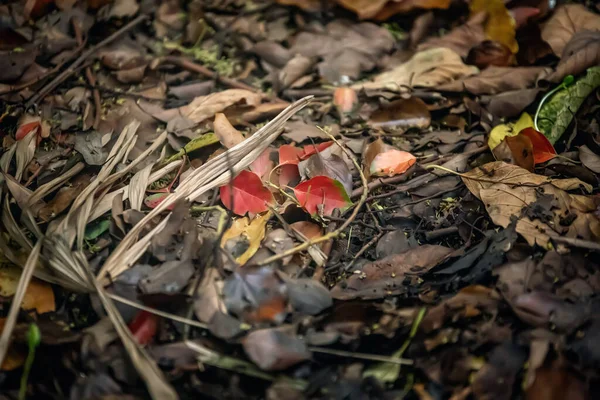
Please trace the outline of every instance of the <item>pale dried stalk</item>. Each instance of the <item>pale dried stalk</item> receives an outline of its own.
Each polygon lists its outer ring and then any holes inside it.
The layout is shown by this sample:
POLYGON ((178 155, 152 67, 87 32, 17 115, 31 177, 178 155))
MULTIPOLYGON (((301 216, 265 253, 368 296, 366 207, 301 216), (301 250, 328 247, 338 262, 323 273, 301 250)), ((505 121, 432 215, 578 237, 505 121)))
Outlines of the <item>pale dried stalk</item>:
POLYGON ((140 212, 146 190, 146 189, 150 182, 149 180, 153 164, 148 165, 136 173, 131 179, 127 191, 131 208, 140 212))
MULTIPOLYGON (((139 251, 133 252, 129 251, 136 241, 140 232, 146 224, 177 201, 184 198, 193 200, 208 190, 226 183, 232 178, 229 173, 230 163, 233 164, 234 173, 248 167, 279 134, 285 122, 298 111, 307 105, 313 96, 309 96, 292 104, 266 125, 249 138, 216 157, 191 173, 180 185, 176 191, 166 196, 164 200, 138 223, 132 229, 123 239, 106 261, 98 274, 97 279, 103 282, 109 272, 113 278, 131 266, 138 258, 139 251)), ((141 241, 148 244, 152 236, 148 233, 141 241)))
POLYGON ((2 364, 9 346, 12 333, 16 323, 20 308, 22 303, 28 286, 30 282, 38 260, 42 244, 42 242, 38 241, 31 251, 24 267, 6 320, 4 326, 0 339, 0 364, 2 364))
POLYGON ((27 208, 31 208, 35 204, 39 202, 44 197, 50 193, 54 190, 59 188, 63 183, 70 179, 84 169, 85 165, 83 162, 79 162, 67 171, 57 177, 51 181, 38 187, 33 193, 30 198, 27 204, 27 208))

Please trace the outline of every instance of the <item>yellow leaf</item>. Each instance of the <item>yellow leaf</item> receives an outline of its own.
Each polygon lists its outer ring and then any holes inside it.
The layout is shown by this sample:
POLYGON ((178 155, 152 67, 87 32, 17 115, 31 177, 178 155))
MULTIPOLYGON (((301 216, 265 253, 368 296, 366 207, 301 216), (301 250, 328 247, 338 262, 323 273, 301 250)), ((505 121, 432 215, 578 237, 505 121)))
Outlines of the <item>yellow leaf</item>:
POLYGON ((513 54, 517 54, 519 47, 516 38, 516 22, 507 9, 503 0, 473 0, 470 5, 471 16, 483 11, 487 13, 487 19, 485 25, 485 31, 488 38, 503 44, 509 48, 513 54))
MULTIPOLYGON (((52 288, 49 284, 40 280, 33 278, 27 288, 21 307, 25 310, 30 310, 34 309, 40 314, 48 312, 55 311, 55 300, 52 288)), ((21 275, 22 270, 16 266, 10 265, 3 265, 0 269, 0 296, 6 297, 10 297, 14 295, 21 275)))
POLYGON ((228 240, 244 236, 248 241, 249 245, 247 249, 243 254, 236 258, 236 261, 242 265, 246 263, 256 252, 259 248, 261 243, 265 236, 265 230, 266 224, 272 215, 270 211, 262 215, 258 215, 250 221, 248 217, 239 218, 234 221, 231 226, 223 235, 221 242, 222 247, 226 244, 228 240))
POLYGON ((527 113, 523 113, 517 122, 498 125, 491 130, 488 141, 488 145, 491 151, 496 147, 503 141, 505 137, 510 136, 516 136, 522 130, 526 128, 534 128, 533 118, 527 113))

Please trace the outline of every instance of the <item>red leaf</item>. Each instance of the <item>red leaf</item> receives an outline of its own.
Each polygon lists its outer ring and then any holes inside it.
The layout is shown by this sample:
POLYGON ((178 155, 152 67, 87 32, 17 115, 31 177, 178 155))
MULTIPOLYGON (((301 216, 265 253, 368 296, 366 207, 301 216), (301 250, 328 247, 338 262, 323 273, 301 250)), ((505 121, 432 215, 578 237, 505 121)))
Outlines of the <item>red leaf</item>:
MULTIPOLYGON (((156 208, 159 204, 163 202, 165 198, 170 194, 168 193, 156 193, 148 196, 144 199, 144 203, 147 207, 152 209, 156 208)), ((171 210, 173 209, 175 204, 174 203, 171 205, 166 209, 171 210)))
POLYGON ((249 212, 258 213, 268 210, 267 204, 274 202, 272 193, 268 189, 264 187, 260 178, 254 173, 244 169, 231 183, 220 188, 220 194, 221 200, 226 208, 232 210, 235 214, 244 215, 249 212), (233 187, 233 209, 231 204, 232 190, 233 187))
POLYGON ((310 145, 304 146, 303 150, 303 154, 300 157, 301 160, 303 160, 318 152, 322 152, 323 151, 329 147, 335 142, 332 141, 327 141, 329 142, 325 142, 315 145, 310 145))
POLYGON ((37 122, 32 122, 24 124, 20 126, 19 127, 16 132, 15 138, 17 141, 21 140, 26 137, 29 133, 35 130, 37 130, 41 128, 41 124, 40 123, 36 121, 37 122))
POLYGON ((155 336, 158 328, 158 323, 159 317, 154 314, 150 313, 146 311, 140 311, 129 324, 129 328, 132 334, 139 344, 145 345, 151 342, 153 337, 155 336))
POLYGON ((282 145, 279 149, 279 165, 291 164, 298 165, 300 158, 304 153, 304 150, 296 147, 292 145, 282 145))
POLYGON ((249 167, 250 170, 258 175, 259 177, 267 179, 267 175, 269 174, 274 166, 274 164, 271 160, 270 157, 272 150, 271 148, 267 148, 249 167))
POLYGON ((279 187, 284 188, 290 184, 290 182, 297 182, 300 180, 300 176, 299 169, 297 165, 289 164, 285 164, 280 167, 279 176, 279 187))
POLYGON ((318 176, 299 184, 294 188, 294 192, 299 202, 311 215, 320 214, 330 216, 334 209, 338 208, 344 210, 352 204, 342 184, 335 180, 325 176, 318 176))
POLYGON ((348 113, 352 112, 355 108, 358 102, 357 92, 354 89, 345 87, 339 87, 334 91, 333 98, 333 103, 341 113, 348 113))
POLYGON ((534 163, 537 164, 545 162, 555 157, 557 153, 553 146, 545 136, 541 133, 533 128, 529 127, 531 128, 526 128, 518 133, 521 134, 529 138, 532 142, 533 148, 534 163))

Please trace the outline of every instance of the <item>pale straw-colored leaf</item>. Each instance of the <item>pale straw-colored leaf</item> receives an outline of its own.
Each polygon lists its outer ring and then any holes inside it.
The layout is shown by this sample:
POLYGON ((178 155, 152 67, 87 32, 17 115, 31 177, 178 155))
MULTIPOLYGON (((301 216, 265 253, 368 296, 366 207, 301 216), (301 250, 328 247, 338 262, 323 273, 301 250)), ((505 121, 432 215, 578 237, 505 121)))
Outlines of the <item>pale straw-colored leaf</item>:
POLYGON ((0 158, 0 168, 3 172, 8 173, 8 168, 9 170, 10 163, 16 151, 17 146, 19 142, 16 142, 12 144, 8 150, 4 152, 0 158))
POLYGON ((33 130, 17 143, 16 152, 15 151, 16 161, 16 171, 15 176, 16 181, 20 182, 25 169, 34 157, 36 146, 37 130, 33 130))
POLYGON ((30 208, 35 204, 41 200, 46 196, 62 186, 63 183, 67 181, 80 172, 85 168, 85 164, 83 162, 79 162, 72 167, 67 171, 61 174, 52 180, 38 187, 33 193, 28 202, 27 207, 30 208))
POLYGON ((131 179, 127 190, 131 209, 136 210, 141 210, 141 208, 145 194, 147 186, 149 185, 149 181, 150 175, 153 165, 151 163, 136 173, 131 179))
POLYGON ((18 243, 23 249, 28 251, 34 248, 30 240, 29 240, 15 220, 10 209, 9 198, 7 194, 3 203, 2 215, 1 219, 4 227, 8 233, 11 239, 18 243))

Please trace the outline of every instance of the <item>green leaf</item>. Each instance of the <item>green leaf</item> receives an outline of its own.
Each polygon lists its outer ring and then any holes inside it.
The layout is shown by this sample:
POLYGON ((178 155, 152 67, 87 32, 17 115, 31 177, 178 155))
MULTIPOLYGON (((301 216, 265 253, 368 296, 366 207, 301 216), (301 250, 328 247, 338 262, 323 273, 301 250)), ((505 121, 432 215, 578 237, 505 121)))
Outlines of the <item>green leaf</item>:
POLYGON ((588 95, 600 86, 600 66, 588 68, 586 76, 581 78, 573 85, 565 89, 558 91, 547 103, 543 105, 539 113, 538 124, 540 130, 549 140, 554 145, 564 133, 571 122, 577 111, 588 95))
POLYGON ((194 151, 208 146, 219 142, 219 139, 213 132, 205 134, 193 139, 189 142, 177 153, 168 158, 162 163, 163 165, 179 159, 185 155, 194 151))
POLYGON ((93 240, 97 238, 102 234, 109 229, 110 225, 110 219, 105 219, 91 224, 86 227, 84 239, 89 240, 93 240))

